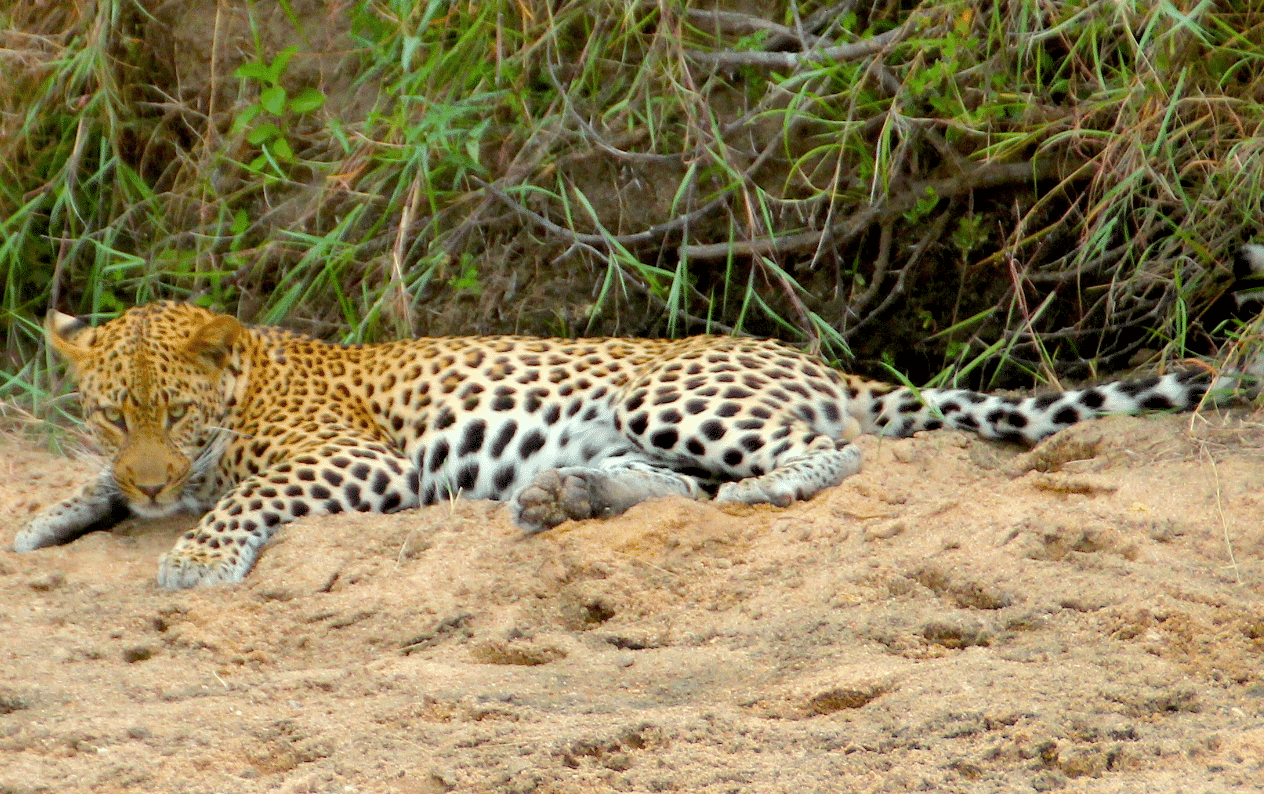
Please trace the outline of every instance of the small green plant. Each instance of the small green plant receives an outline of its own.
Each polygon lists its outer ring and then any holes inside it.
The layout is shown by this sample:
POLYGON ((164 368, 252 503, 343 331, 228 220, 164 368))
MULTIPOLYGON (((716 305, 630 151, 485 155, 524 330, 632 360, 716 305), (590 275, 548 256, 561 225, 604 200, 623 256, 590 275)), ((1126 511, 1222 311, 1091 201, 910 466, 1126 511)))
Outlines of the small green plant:
POLYGON ((926 185, 924 195, 917 200, 912 208, 903 214, 904 219, 911 224, 917 224, 930 215, 938 204, 940 199, 932 185, 926 185))
POLYGON ((463 257, 460 272, 449 279, 448 284, 454 289, 467 291, 476 296, 482 294, 483 286, 480 280, 477 266, 470 261, 468 257, 463 257))
POLYGON ((234 74, 240 79, 256 81, 260 87, 258 101, 245 108, 234 120, 233 134, 245 133, 246 142, 259 148, 259 154, 245 166, 251 171, 270 178, 282 178, 286 176, 285 164, 293 162, 295 155, 284 128, 296 117, 319 109, 325 103, 325 96, 315 88, 305 87, 291 97, 280 82, 290 60, 297 51, 297 47, 286 47, 269 63, 262 58, 241 65, 234 74))
POLYGON ((986 238, 986 233, 983 227, 983 217, 979 215, 968 215, 960 219, 950 236, 953 244, 961 253, 963 258, 980 245, 986 238))

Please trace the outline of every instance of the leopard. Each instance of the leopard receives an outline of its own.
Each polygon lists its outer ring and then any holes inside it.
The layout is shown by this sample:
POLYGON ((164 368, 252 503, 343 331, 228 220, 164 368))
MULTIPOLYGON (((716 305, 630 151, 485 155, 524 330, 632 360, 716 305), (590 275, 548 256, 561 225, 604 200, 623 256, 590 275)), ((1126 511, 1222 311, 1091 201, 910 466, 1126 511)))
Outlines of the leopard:
POLYGON ((254 326, 187 302, 161 301, 135 307, 100 325, 50 310, 44 335, 77 383, 82 416, 106 464, 78 493, 38 514, 17 533, 12 548, 21 553, 64 543, 129 516, 164 517, 186 511, 200 517, 158 561, 158 585, 174 589, 242 581, 279 528, 301 518, 350 512, 392 513, 459 497, 506 501, 511 520, 529 536, 571 521, 610 518, 648 500, 669 497, 784 507, 838 485, 861 469, 862 455, 854 441, 863 433, 896 438, 949 427, 991 439, 1032 444, 1073 424, 1108 414, 1192 410, 1216 384, 1212 371, 1200 367, 1035 396, 998 395, 958 388, 911 388, 846 374, 815 356, 778 341, 719 334, 670 339, 485 336, 416 338, 376 344, 342 345, 278 327, 254 326))

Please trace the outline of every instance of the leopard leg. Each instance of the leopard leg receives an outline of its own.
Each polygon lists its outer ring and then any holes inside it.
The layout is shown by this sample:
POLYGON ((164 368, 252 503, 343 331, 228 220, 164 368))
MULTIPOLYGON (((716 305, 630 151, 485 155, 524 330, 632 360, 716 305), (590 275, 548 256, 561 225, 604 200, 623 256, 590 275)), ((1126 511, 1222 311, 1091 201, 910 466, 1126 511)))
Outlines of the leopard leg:
POLYGON ((697 498, 700 490, 697 481, 690 477, 651 464, 639 463, 614 463, 600 468, 569 467, 544 471, 511 499, 511 514, 515 523, 531 535, 555 527, 564 521, 611 517, 622 513, 640 502, 667 496, 682 496, 693 499, 697 498))
POLYGON ((75 495, 39 513, 14 538, 14 550, 18 552, 29 552, 40 548, 67 543, 95 529, 104 529, 114 525, 127 516, 129 512, 123 499, 115 486, 111 475, 107 472, 91 482, 75 495))
POLYGON ((418 506, 418 474, 414 465, 400 453, 379 443, 329 443, 240 482, 160 559, 158 581, 162 587, 181 588, 239 581, 251 570, 263 546, 281 525, 307 515, 325 515, 348 511, 387 513, 418 506))
POLYGON ((837 448, 835 441, 820 435, 806 454, 783 461, 769 473, 722 484, 715 500, 754 504, 768 503, 784 507, 796 500, 807 500, 824 489, 839 484, 846 478, 859 472, 862 465, 862 455, 858 447, 849 443, 837 448))

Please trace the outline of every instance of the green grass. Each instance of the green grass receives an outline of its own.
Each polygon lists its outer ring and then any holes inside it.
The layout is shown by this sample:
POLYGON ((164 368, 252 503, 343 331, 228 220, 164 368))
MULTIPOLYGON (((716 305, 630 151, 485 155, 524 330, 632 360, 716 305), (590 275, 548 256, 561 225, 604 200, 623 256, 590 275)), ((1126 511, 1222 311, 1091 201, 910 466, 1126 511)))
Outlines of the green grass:
POLYGON ((1229 257, 1264 218, 1264 114, 1255 87, 1264 77, 1264 11, 1171 4, 951 0, 873 16, 850 3, 784 3, 767 19, 685 5, 521 1, 359 3, 336 25, 255 7, 242 35, 256 50, 220 66, 209 89, 182 95, 159 46, 166 18, 150 19, 129 0, 101 0, 91 18, 65 0, 40 10, 1 10, 11 80, 0 91, 0 318, 6 337, 0 398, 42 407, 61 386, 41 353, 37 319, 48 306, 105 319, 134 303, 170 296, 348 342, 465 331, 579 334, 737 332, 782 336, 879 374, 885 361, 921 382, 933 375, 981 385, 1115 368, 1147 350, 1166 357, 1213 352, 1205 313, 1227 289, 1229 257))

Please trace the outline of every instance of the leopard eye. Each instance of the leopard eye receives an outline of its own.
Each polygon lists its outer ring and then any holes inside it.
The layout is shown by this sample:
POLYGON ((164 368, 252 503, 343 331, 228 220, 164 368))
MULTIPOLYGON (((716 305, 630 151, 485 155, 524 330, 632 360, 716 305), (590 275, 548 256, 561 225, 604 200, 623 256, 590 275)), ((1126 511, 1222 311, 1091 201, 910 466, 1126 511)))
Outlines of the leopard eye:
POLYGON ((168 430, 172 429, 187 413, 189 407, 187 403, 173 403, 168 405, 167 412, 166 426, 168 430))
POLYGON ((122 412, 119 408, 112 406, 104 406, 99 409, 103 417, 109 422, 117 426, 123 431, 127 430, 126 420, 122 412))

